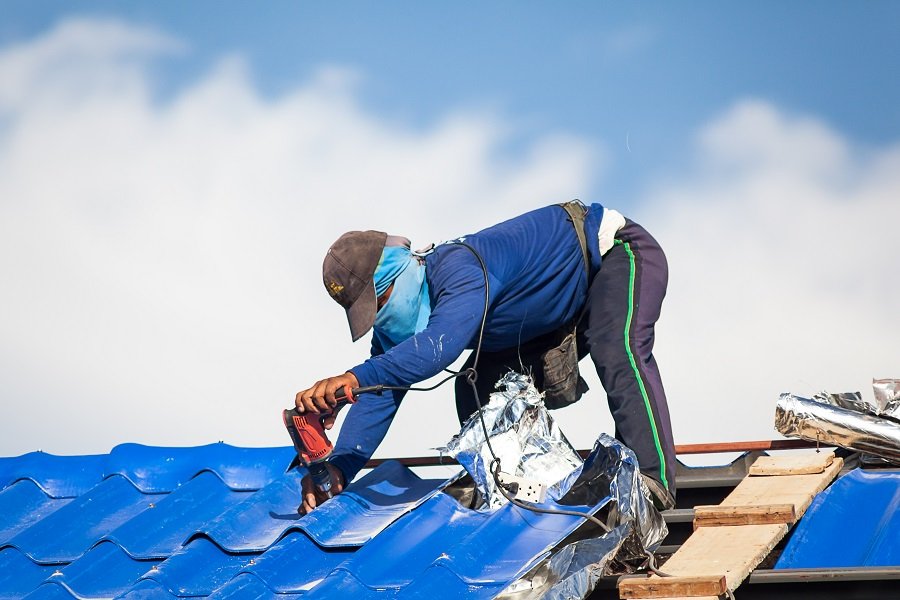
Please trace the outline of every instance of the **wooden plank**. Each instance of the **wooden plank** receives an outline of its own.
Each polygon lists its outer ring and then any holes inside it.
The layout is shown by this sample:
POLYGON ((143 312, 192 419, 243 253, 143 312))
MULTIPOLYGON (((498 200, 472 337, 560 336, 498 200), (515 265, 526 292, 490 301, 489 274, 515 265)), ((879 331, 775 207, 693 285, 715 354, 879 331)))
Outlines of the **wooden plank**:
POLYGON ((791 456, 764 456, 757 459, 748 471, 751 476, 759 476, 813 474, 821 473, 834 462, 834 451, 825 452, 809 453, 791 456))
POLYGON ((837 476, 843 465, 842 458, 836 458, 822 473, 771 477, 745 477, 721 504, 723 506, 737 506, 779 504, 791 504, 795 507, 796 518, 800 519, 812 501, 813 497, 824 489, 837 476))
POLYGON ((735 590, 784 537, 789 529, 788 523, 792 523, 803 515, 815 495, 822 491, 839 473, 843 465, 842 459, 832 457, 830 461, 823 457, 817 457, 824 467, 819 473, 790 474, 800 467, 791 457, 781 457, 775 461, 766 461, 760 468, 787 474, 774 476, 747 476, 718 507, 695 507, 696 523, 706 521, 730 525, 723 527, 698 526, 682 546, 664 565, 665 572, 675 577, 669 578, 653 577, 638 579, 644 586, 623 579, 619 586, 621 598, 664 598, 672 600, 678 597, 717 596, 725 592, 704 588, 697 579, 692 586, 677 587, 678 580, 701 577, 706 583, 724 577, 726 589, 735 590), (746 520, 752 524, 733 524, 746 520))
POLYGON ((645 578, 628 578, 620 580, 618 587, 621 599, 641 599, 672 598, 677 596, 694 598, 699 597, 717 597, 725 593, 726 581, 724 575, 713 576, 663 577, 653 576, 645 578))
POLYGON ((765 525, 743 525, 727 527, 702 527, 696 530, 673 556, 668 559, 663 568, 666 573, 677 576, 715 576, 724 575, 729 589, 734 590, 769 553, 786 534, 788 530, 787 524, 769 524, 765 525))
POLYGON ((695 530, 699 527, 768 524, 787 523, 791 524, 797 521, 793 504, 782 504, 778 505, 734 506, 695 506, 693 525, 695 530))

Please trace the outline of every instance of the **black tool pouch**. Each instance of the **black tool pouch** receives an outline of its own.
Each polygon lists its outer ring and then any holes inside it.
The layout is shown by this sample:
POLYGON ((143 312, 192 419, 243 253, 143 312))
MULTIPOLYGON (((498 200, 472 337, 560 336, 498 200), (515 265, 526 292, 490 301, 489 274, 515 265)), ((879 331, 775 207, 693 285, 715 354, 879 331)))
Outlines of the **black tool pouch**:
MULTIPOLYGON (((577 325, 585 313, 585 308, 571 325, 562 328, 558 331, 560 343, 542 354, 542 364, 544 379, 543 393, 545 405, 550 409, 562 408, 576 402, 588 389, 588 385, 580 375, 578 366, 579 358, 576 339, 577 325)), ((575 229, 582 251, 589 285, 590 264, 584 231, 584 219, 587 209, 578 200, 560 204, 568 213, 575 229)))
POLYGON ((576 402, 588 389, 588 385, 580 375, 578 364, 578 353, 576 339, 576 332, 573 330, 565 335, 559 345, 549 350, 542 355, 542 364, 544 375, 544 401, 547 408, 552 409, 562 408, 576 402))

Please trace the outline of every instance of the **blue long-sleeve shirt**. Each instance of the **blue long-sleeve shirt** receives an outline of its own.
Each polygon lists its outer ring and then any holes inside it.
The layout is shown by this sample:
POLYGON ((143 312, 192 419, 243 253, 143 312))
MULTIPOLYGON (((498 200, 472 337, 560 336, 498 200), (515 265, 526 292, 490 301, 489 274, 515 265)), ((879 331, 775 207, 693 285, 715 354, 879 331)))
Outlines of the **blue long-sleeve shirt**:
MULTIPOLYGON (((461 239, 476 250, 486 264, 490 294, 482 347, 486 352, 507 349, 557 329, 576 318, 586 299, 588 285, 581 248, 573 226, 565 210, 557 204, 532 211, 461 239)), ((484 273, 472 252, 458 244, 448 243, 437 246, 425 259, 432 311, 426 329, 385 352, 373 337, 372 357, 350 370, 362 385, 408 386, 438 374, 476 344, 485 301, 484 273)), ((331 459, 350 481, 374 453, 386 433, 405 393, 385 391, 382 396, 365 395, 349 410, 331 459)), ((601 259, 596 242, 604 207, 592 203, 584 221, 592 273, 599 269, 601 259)))

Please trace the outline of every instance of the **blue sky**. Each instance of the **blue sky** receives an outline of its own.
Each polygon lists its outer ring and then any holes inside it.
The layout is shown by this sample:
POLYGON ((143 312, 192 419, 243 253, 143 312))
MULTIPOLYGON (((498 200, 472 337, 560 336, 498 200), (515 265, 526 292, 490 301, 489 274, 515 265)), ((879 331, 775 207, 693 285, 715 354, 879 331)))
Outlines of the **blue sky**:
POLYGON ((647 177, 683 167, 680 161, 694 131, 711 115, 746 97, 764 98, 789 111, 812 113, 828 121, 862 144, 895 140, 900 130, 900 6, 891 2, 693 2, 689 3, 531 2, 379 3, 223 2, 153 2, 95 2, 72 5, 28 0, 5 4, 0 41, 7 43, 37 34, 70 15, 114 16, 163 30, 186 42, 186 52, 159 60, 153 73, 157 91, 163 99, 210 68, 223 55, 238 53, 249 62, 259 93, 275 98, 326 64, 353 68, 363 76, 359 99, 383 117, 425 127, 450 108, 465 107, 498 112, 513 120, 517 129, 507 142, 510 153, 521 149, 521 141, 547 131, 562 130, 603 141, 614 163, 591 192, 630 202, 647 177))
MULTIPOLYGON (((298 390, 364 360, 368 345, 350 343, 343 314, 319 287, 321 256, 332 241, 348 229, 379 229, 410 237, 417 246, 471 232, 529 209, 574 197, 619 209, 647 227, 666 248, 672 275, 655 348, 670 400, 676 443, 771 438, 775 402, 780 392, 869 391, 871 377, 899 377, 896 360, 900 193, 900 4, 884 2, 500 3, 309 3, 147 2, 14 2, 6 2, 0 26, 0 412, 0 456, 42 449, 60 453, 107 452, 115 443, 270 445, 288 443, 278 417, 298 390)), ((444 389, 407 400, 380 455, 426 455, 457 431, 451 391, 444 389)), ((564 430, 579 448, 612 427, 598 380, 591 376, 592 397, 556 414, 564 430)))

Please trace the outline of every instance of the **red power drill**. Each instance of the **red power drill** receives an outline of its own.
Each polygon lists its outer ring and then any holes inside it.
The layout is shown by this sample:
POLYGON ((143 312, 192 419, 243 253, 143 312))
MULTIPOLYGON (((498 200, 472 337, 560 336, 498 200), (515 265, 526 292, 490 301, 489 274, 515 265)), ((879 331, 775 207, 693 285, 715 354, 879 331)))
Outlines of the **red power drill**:
POLYGON ((289 433, 301 464, 306 466, 317 489, 331 499, 331 478, 325 463, 332 452, 333 446, 326 434, 324 422, 327 417, 334 416, 347 404, 355 402, 354 398, 359 394, 370 392, 380 393, 382 386, 370 386, 351 389, 349 399, 344 388, 334 393, 337 404, 329 410, 316 413, 299 413, 296 408, 283 410, 283 421, 289 433))

